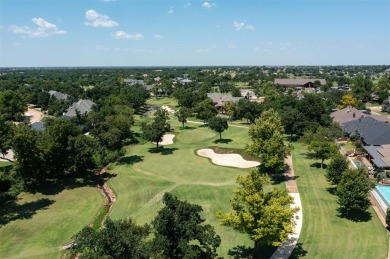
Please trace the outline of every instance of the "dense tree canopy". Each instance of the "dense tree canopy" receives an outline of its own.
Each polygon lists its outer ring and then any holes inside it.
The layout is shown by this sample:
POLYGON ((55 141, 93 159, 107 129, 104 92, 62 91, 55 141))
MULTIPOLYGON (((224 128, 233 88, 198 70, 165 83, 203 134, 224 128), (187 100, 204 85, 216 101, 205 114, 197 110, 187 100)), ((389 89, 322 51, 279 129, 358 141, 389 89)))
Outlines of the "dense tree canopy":
POLYGON ((160 109, 155 112, 155 117, 153 121, 151 123, 147 124, 144 123, 141 127, 143 134, 143 136, 146 140, 151 141, 156 143, 158 149, 159 145, 159 144, 162 140, 164 134, 170 130, 169 118, 168 113, 166 110, 160 109))
POLYGON ((293 223, 292 219, 295 212, 298 211, 298 208, 289 208, 293 203, 293 198, 288 193, 287 189, 274 188, 269 191, 265 191, 264 186, 270 182, 268 178, 260 175, 258 169, 252 169, 249 175, 243 176, 239 175, 236 182, 241 186, 234 191, 230 201, 232 207, 232 211, 225 214, 218 212, 217 217, 221 219, 222 225, 230 227, 240 232, 248 235, 250 239, 255 242, 255 249, 258 249, 259 246, 268 245, 278 246, 288 238, 288 234, 292 233, 293 229, 293 223))
POLYGON ((348 168, 349 164, 345 157, 338 152, 333 155, 333 156, 331 160, 326 169, 326 177, 327 179, 331 184, 338 185, 340 182, 344 173, 348 168))
POLYGON ((220 116, 216 116, 209 119, 208 124, 209 128, 219 133, 219 138, 222 139, 222 132, 228 129, 228 123, 226 118, 218 117, 220 116))
POLYGON ((7 120, 17 121, 21 120, 24 112, 27 111, 27 106, 23 99, 23 97, 18 93, 11 90, 8 90, 4 91, 0 91, 0 116, 2 116, 7 120))
POLYGON ((213 227, 207 224, 203 224, 205 220, 201 217, 200 213, 204 210, 198 205, 192 204, 186 201, 180 201, 173 195, 169 193, 165 193, 163 197, 164 208, 159 211, 152 223, 155 230, 155 245, 162 254, 164 258, 215 258, 217 255, 216 250, 219 246, 221 242, 220 238, 215 232, 213 227))

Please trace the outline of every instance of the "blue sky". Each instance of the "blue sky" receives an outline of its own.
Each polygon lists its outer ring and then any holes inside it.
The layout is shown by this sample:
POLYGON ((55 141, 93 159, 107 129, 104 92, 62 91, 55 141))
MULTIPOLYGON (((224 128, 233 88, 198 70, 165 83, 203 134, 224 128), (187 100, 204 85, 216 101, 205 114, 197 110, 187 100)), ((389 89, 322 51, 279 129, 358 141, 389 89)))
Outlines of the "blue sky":
POLYGON ((333 65, 390 64, 390 1, 386 0, 230 0, 210 1, 128 0, 0 0, 0 66, 120 66, 251 65, 333 65))

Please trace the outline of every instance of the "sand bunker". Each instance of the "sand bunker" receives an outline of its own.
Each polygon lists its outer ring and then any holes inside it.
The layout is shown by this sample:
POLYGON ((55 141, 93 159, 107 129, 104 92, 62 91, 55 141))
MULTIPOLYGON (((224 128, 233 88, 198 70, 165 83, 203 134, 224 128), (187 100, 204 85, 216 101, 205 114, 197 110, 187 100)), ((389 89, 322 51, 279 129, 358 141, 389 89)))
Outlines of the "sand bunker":
POLYGON ((160 145, 168 145, 173 144, 173 138, 176 136, 173 134, 165 134, 163 137, 162 143, 161 141, 159 144, 160 145))
POLYGON ((171 108, 168 106, 161 106, 161 109, 165 110, 170 113, 174 113, 175 111, 171 108))
POLYGON ((243 159, 241 155, 235 154, 219 154, 215 153, 212 149, 201 149, 197 151, 197 155, 204 157, 211 158, 211 159, 213 163, 218 165, 235 167, 240 168, 249 168, 254 167, 260 165, 260 163, 255 161, 248 161, 243 159))

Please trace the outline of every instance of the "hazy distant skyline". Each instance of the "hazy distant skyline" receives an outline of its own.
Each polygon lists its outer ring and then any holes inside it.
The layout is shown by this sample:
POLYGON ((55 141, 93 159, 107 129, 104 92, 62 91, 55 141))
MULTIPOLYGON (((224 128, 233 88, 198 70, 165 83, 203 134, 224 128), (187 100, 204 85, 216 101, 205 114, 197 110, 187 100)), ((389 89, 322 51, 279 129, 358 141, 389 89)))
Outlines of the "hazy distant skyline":
POLYGON ((294 0, 188 1, 144 0, 0 0, 0 67, 47 66, 180 66, 243 65, 373 65, 390 64, 390 0, 294 0))

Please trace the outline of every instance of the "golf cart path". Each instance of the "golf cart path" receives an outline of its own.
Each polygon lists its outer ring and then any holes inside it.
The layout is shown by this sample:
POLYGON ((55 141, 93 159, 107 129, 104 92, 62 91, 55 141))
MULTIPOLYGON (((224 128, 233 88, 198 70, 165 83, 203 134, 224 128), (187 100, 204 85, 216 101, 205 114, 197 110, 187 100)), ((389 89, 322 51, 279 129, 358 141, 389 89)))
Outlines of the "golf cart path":
POLYGON ((295 213, 294 218, 296 225, 294 226, 293 233, 289 235, 288 240, 283 243, 275 252, 271 257, 271 259, 286 259, 290 257, 298 241, 300 234, 302 226, 303 220, 303 214, 301 201, 297 185, 295 179, 293 166, 292 159, 291 155, 285 159, 287 166, 284 173, 286 181, 286 187, 289 191, 290 196, 292 196, 294 200, 292 207, 299 207, 299 211, 295 213))

